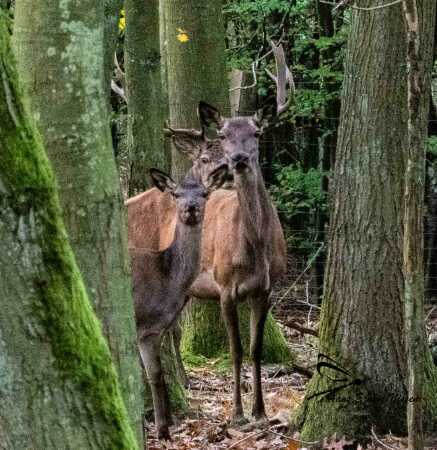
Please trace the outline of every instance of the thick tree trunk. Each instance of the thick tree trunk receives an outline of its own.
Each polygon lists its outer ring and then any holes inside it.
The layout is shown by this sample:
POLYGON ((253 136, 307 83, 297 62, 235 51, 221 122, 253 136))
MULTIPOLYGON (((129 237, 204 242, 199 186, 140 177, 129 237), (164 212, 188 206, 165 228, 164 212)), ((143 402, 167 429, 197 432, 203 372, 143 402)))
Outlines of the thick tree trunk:
POLYGON ((109 343, 114 362, 119 373, 125 402, 138 436, 142 435, 142 383, 137 350, 126 236, 126 227, 116 166, 112 152, 104 90, 103 68, 104 4, 91 1, 77 2, 53 2, 45 0, 34 1, 30 9, 27 0, 21 0, 16 3, 14 36, 20 74, 29 95, 29 107, 32 112, 58 179, 63 215, 72 245, 90 297, 109 343))
MULTIPOLYGON (((328 361, 324 354, 349 372, 349 376, 332 369, 323 368, 311 380, 299 419, 304 439, 331 436, 334 432, 356 438, 366 435, 374 424, 380 432, 404 433, 406 429, 405 413, 407 404, 407 370, 404 331, 404 317, 402 260, 404 175, 406 166, 407 132, 407 92, 405 27, 401 5, 370 11, 353 11, 351 31, 347 50, 342 110, 332 195, 334 208, 331 221, 329 252, 320 330, 320 361, 328 361), (349 381, 334 381, 341 378, 349 381)), ((423 73, 430 74, 434 12, 435 2, 419 1, 419 10, 423 32, 423 73)), ((437 378, 428 352, 426 358, 427 383, 425 399, 429 418, 435 422, 437 378)), ((428 105, 429 78, 427 74, 425 92, 420 107, 421 117, 425 122, 428 105)), ((374 6, 376 2, 368 2, 360 6, 374 6)))
POLYGON ((150 187, 147 174, 149 168, 154 167, 167 171, 168 158, 165 152, 163 129, 164 123, 164 114, 166 110, 162 84, 159 20, 159 0, 146 1, 142 0, 126 0, 125 5, 126 22, 125 39, 125 52, 126 84, 128 97, 128 144, 130 164, 129 191, 129 197, 139 193, 150 187))
POLYGON ((0 7, 0 77, 2 81, 0 92, 0 366, 0 396, 2 403, 0 414, 0 449, 11 450, 34 449, 47 450, 72 449, 118 449, 133 450, 138 448, 123 402, 109 351, 89 302, 64 229, 53 175, 38 135, 24 112, 16 82, 17 75, 12 60, 5 11, 0 7))

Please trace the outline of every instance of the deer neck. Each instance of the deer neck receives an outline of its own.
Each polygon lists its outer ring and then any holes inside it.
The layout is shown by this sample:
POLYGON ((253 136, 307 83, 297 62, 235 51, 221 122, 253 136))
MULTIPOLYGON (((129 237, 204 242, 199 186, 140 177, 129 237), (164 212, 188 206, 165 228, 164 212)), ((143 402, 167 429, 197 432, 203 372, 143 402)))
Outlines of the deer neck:
POLYGON ((245 239, 252 245, 255 250, 263 251, 267 237, 266 234, 270 229, 271 206, 269 198, 259 166, 258 165, 254 171, 234 175, 234 185, 238 195, 241 218, 241 231, 245 239))
POLYGON ((188 226, 184 224, 178 218, 176 225, 175 233, 173 242, 170 247, 167 257, 169 258, 170 265, 172 269, 172 274, 171 279, 178 285, 188 288, 194 280, 197 275, 199 269, 200 261, 201 231, 202 227, 202 223, 192 226, 188 226))

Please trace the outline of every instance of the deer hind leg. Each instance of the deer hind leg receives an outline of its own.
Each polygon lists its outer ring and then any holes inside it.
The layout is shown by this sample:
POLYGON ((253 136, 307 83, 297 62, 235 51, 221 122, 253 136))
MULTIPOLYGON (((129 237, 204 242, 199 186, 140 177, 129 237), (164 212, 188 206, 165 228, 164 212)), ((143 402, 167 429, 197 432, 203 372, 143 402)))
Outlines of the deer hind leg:
POLYGON ((240 376, 243 352, 239 331, 238 314, 236 305, 230 295, 223 295, 221 299, 221 307, 222 315, 226 328, 230 346, 230 350, 233 367, 233 402, 232 421, 238 423, 242 423, 245 421, 241 398, 240 376))
POLYGON ((142 360, 145 368, 152 392, 152 397, 154 408, 155 424, 158 434, 158 439, 170 439, 169 427, 170 423, 169 418, 171 418, 169 407, 167 388, 165 382, 160 357, 161 336, 149 336, 139 342, 139 347, 142 360))
POLYGON ((266 418, 265 410, 262 391, 261 378, 261 363, 263 346, 264 328, 269 308, 268 294, 267 296, 253 298, 250 305, 250 355, 252 362, 253 390, 253 398, 252 415, 258 420, 266 418))

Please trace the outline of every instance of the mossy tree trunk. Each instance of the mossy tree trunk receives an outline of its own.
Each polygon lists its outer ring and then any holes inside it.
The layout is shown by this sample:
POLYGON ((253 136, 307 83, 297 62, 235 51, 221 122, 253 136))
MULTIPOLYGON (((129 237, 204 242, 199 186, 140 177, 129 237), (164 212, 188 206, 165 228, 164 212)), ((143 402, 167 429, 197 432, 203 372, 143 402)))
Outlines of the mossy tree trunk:
MULTIPOLYGON (((184 328, 182 339, 182 353, 189 355, 204 356, 210 358, 214 358, 223 356, 229 352, 229 348, 227 335, 224 323, 217 317, 218 311, 218 302, 215 300, 198 300, 190 306, 184 314, 183 324, 184 328)), ((264 333, 263 358, 263 363, 270 363, 274 364, 278 363, 291 364, 293 361, 293 356, 281 331, 270 312, 266 321, 264 333)), ((249 356, 249 347, 250 341, 249 328, 250 314, 249 309, 246 304, 241 304, 238 309, 240 325, 240 330, 243 348, 245 351, 245 357, 249 356)))
POLYGON ((160 44, 159 8, 159 0, 146 1, 142 0, 126 0, 125 5, 126 22, 125 37, 125 63, 128 106, 128 145, 130 164, 129 187, 129 197, 150 188, 148 177, 148 169, 154 167, 167 171, 169 159, 166 153, 163 131, 166 107, 162 83, 160 44))
POLYGON ((24 111, 17 85, 17 78, 9 42, 9 33, 5 11, 0 6, 0 77, 2 81, 0 92, 0 353, 0 396, 2 400, 0 415, 0 448, 11 450, 34 449, 55 450, 66 448, 86 450, 93 449, 133 450, 138 448, 121 395, 110 353, 89 301, 64 228, 53 175, 39 136, 24 111))
POLYGON ((19 72, 29 97, 29 108, 42 135, 43 141, 58 180, 63 215, 72 246, 90 298, 101 321, 120 379, 125 402, 138 437, 142 435, 142 384, 136 340, 127 245, 126 226, 117 171, 112 150, 104 88, 104 2, 85 1, 80 3, 71 1, 55 2, 44 0, 32 1, 32 9, 26 0, 16 2, 14 36, 19 72))
MULTIPOLYGON (((407 130, 407 87, 405 27, 401 5, 372 11, 353 11, 349 42, 347 49, 341 115, 332 195, 334 208, 331 220, 329 251, 320 329, 320 353, 329 357, 351 374, 348 382, 333 381, 333 378, 345 378, 344 374, 326 368, 315 374, 309 385, 306 397, 298 419, 304 439, 318 439, 335 433, 359 439, 368 434, 372 425, 380 432, 406 433, 407 379, 406 350, 404 336, 404 281, 402 272, 403 208, 404 179, 408 141, 407 130)), ((420 104, 421 120, 426 121, 428 104, 435 2, 418 1, 422 33, 422 70, 425 75, 425 91, 420 104)), ((426 352, 426 373, 425 402, 429 419, 435 423, 437 408, 437 378, 430 355, 426 352)), ((365 2, 362 6, 375 6, 375 2, 365 2)))

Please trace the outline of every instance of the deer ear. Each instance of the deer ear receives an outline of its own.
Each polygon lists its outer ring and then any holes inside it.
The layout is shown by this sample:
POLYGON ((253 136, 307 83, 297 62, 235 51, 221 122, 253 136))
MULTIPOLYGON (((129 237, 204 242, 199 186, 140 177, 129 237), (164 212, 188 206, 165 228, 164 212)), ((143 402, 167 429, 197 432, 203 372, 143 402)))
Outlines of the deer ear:
POLYGON ((172 135, 172 141, 178 151, 186 155, 190 160, 194 161, 199 157, 201 150, 201 145, 206 139, 202 136, 194 136, 189 133, 176 133, 172 135))
POLYGON ((257 110, 253 117, 253 119, 258 127, 262 130, 268 127, 272 122, 276 115, 276 111, 274 107, 270 104, 266 104, 261 107, 261 108, 257 110))
POLYGON ((152 168, 149 171, 150 176, 154 185, 162 192, 168 192, 172 193, 176 188, 176 184, 169 175, 157 169, 152 168))
POLYGON ((221 128, 223 124, 223 120, 221 114, 217 109, 203 101, 200 101, 198 107, 198 115, 202 126, 209 127, 214 124, 217 128, 221 128))
POLYGON ((205 186, 209 193, 220 188, 225 182, 228 178, 228 164, 222 164, 211 172, 210 173, 207 178, 205 186))

